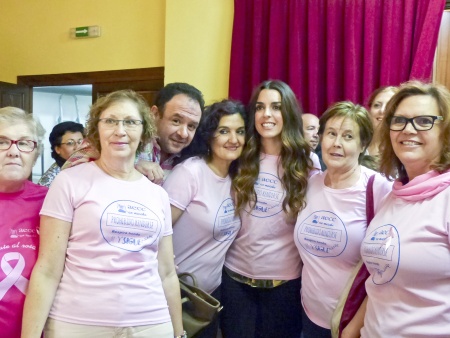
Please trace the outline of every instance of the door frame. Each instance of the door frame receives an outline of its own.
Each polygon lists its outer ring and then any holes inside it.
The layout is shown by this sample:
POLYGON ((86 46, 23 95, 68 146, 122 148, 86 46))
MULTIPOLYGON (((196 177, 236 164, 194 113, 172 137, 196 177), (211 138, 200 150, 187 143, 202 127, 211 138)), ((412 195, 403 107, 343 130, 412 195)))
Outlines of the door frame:
MULTIPOLYGON (((100 96, 107 92, 122 89, 132 89, 142 94, 148 101, 154 97, 155 93, 164 87, 164 67, 146 68, 89 72, 35 75, 17 76, 17 85, 24 85, 30 87, 78 85, 84 85, 89 84, 93 86, 92 91, 92 98, 93 102, 100 96)), ((149 102, 150 106, 153 103, 149 102)))

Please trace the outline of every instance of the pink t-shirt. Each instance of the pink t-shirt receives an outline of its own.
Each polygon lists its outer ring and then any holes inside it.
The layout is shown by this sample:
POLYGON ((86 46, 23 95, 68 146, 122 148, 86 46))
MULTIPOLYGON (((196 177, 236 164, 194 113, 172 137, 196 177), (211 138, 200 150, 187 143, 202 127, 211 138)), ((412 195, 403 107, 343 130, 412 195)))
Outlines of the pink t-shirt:
POLYGON ((68 244, 64 271, 50 313, 51 318, 76 324, 108 326, 134 326, 164 323, 171 321, 158 270, 157 256, 159 243, 163 236, 172 235, 170 207, 167 194, 162 188, 152 183, 145 177, 135 181, 121 181, 106 174, 93 162, 88 162, 62 171, 55 179, 51 186, 41 211, 41 215, 46 215, 72 223, 68 244))
POLYGON ((204 160, 197 157, 193 157, 176 166, 163 185, 169 195, 170 204, 184 211, 174 226, 173 238, 175 258, 175 262, 178 267, 178 273, 189 272, 195 275, 201 288, 210 293, 214 291, 221 283, 222 270, 226 252, 236 236, 240 228, 240 218, 234 214, 234 206, 230 195, 231 183, 230 177, 223 178, 216 175, 207 165, 204 160))
POLYGON ((32 269, 36 261, 39 247, 39 211, 49 188, 34 184, 26 180, 24 190, 13 193, 0 193, 0 300, 0 337, 19 338, 21 330, 24 301, 32 269))
MULTIPOLYGON (((291 280, 300 277, 301 271, 301 260, 293 239, 294 225, 294 220, 289 221, 281 206, 286 193, 278 175, 278 164, 279 156, 268 155, 262 153, 261 156, 259 176, 255 184, 255 189, 258 201, 253 209, 248 206, 241 214, 242 226, 235 240, 228 251, 225 262, 225 266, 233 271, 249 278, 275 280, 291 280)), ((284 174, 280 168, 279 175, 284 174)))
POLYGON ((303 263, 301 296, 302 294, 302 304, 309 319, 319 326, 330 329, 332 313, 353 269, 360 260, 360 245, 365 235, 367 226, 366 207, 366 187, 370 176, 376 174, 373 187, 375 209, 376 211, 380 200, 391 191, 392 183, 376 172, 362 166, 360 178, 354 186, 342 189, 335 189, 327 187, 324 183, 327 172, 320 173, 310 178, 306 197, 307 207, 299 214, 295 228, 294 239, 303 263))
POLYGON ((441 174, 431 171, 412 180, 404 186, 396 180, 392 193, 384 200, 378 213, 370 224, 361 247, 361 255, 371 275, 366 282, 368 300, 364 325, 360 335, 365 338, 380 337, 450 337, 450 179, 450 172, 441 174))

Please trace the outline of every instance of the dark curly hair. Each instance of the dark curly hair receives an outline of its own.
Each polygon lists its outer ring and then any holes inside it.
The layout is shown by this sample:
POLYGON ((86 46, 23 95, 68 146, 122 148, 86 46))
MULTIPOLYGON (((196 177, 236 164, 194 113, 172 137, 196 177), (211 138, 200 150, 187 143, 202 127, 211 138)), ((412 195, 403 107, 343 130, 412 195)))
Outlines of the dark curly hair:
MULTIPOLYGON (((238 101, 225 99, 223 100, 212 104, 206 107, 199 126, 196 132, 192 142, 189 147, 183 149, 180 157, 177 161, 177 163, 181 162, 186 159, 193 156, 199 156, 209 161, 212 157, 212 153, 211 144, 222 117, 236 114, 240 114, 246 125, 247 121, 247 116, 244 105, 238 101)), ((237 159, 230 164, 229 173, 232 178, 237 174, 237 159)))

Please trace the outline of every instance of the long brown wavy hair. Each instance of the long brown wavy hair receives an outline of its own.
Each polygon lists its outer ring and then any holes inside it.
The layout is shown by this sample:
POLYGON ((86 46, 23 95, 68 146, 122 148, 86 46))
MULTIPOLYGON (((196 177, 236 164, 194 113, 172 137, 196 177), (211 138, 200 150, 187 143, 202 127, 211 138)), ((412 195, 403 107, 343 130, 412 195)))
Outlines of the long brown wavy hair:
POLYGON ((282 203, 282 208, 287 215, 294 218, 306 206, 305 197, 309 172, 312 168, 312 162, 310 158, 310 149, 303 136, 301 115, 302 111, 294 93, 286 83, 278 80, 269 80, 263 82, 254 89, 248 108, 249 114, 246 137, 246 145, 239 160, 239 168, 237 176, 233 180, 233 185, 236 208, 236 213, 241 212, 248 203, 252 207, 257 203, 257 197, 254 187, 259 174, 260 167, 261 137, 256 130, 255 123, 256 104, 261 90, 270 89, 278 91, 281 97, 281 110, 283 121, 283 127, 281 135, 282 145, 279 164, 285 170, 280 180, 287 194, 282 203))

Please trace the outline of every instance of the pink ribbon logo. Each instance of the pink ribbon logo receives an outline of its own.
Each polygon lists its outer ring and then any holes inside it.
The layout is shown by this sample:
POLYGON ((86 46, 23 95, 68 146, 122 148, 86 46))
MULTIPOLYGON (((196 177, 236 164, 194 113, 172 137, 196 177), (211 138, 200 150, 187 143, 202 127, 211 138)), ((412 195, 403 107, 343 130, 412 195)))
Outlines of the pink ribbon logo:
POLYGON ((8 290, 14 286, 18 289, 24 294, 26 294, 26 292, 29 280, 22 276, 22 273, 25 267, 25 260, 21 254, 17 252, 11 252, 5 254, 2 259, 0 265, 1 270, 5 273, 6 277, 0 282, 0 301, 8 291, 8 290), (19 260, 13 269, 9 262, 13 260, 19 260))

